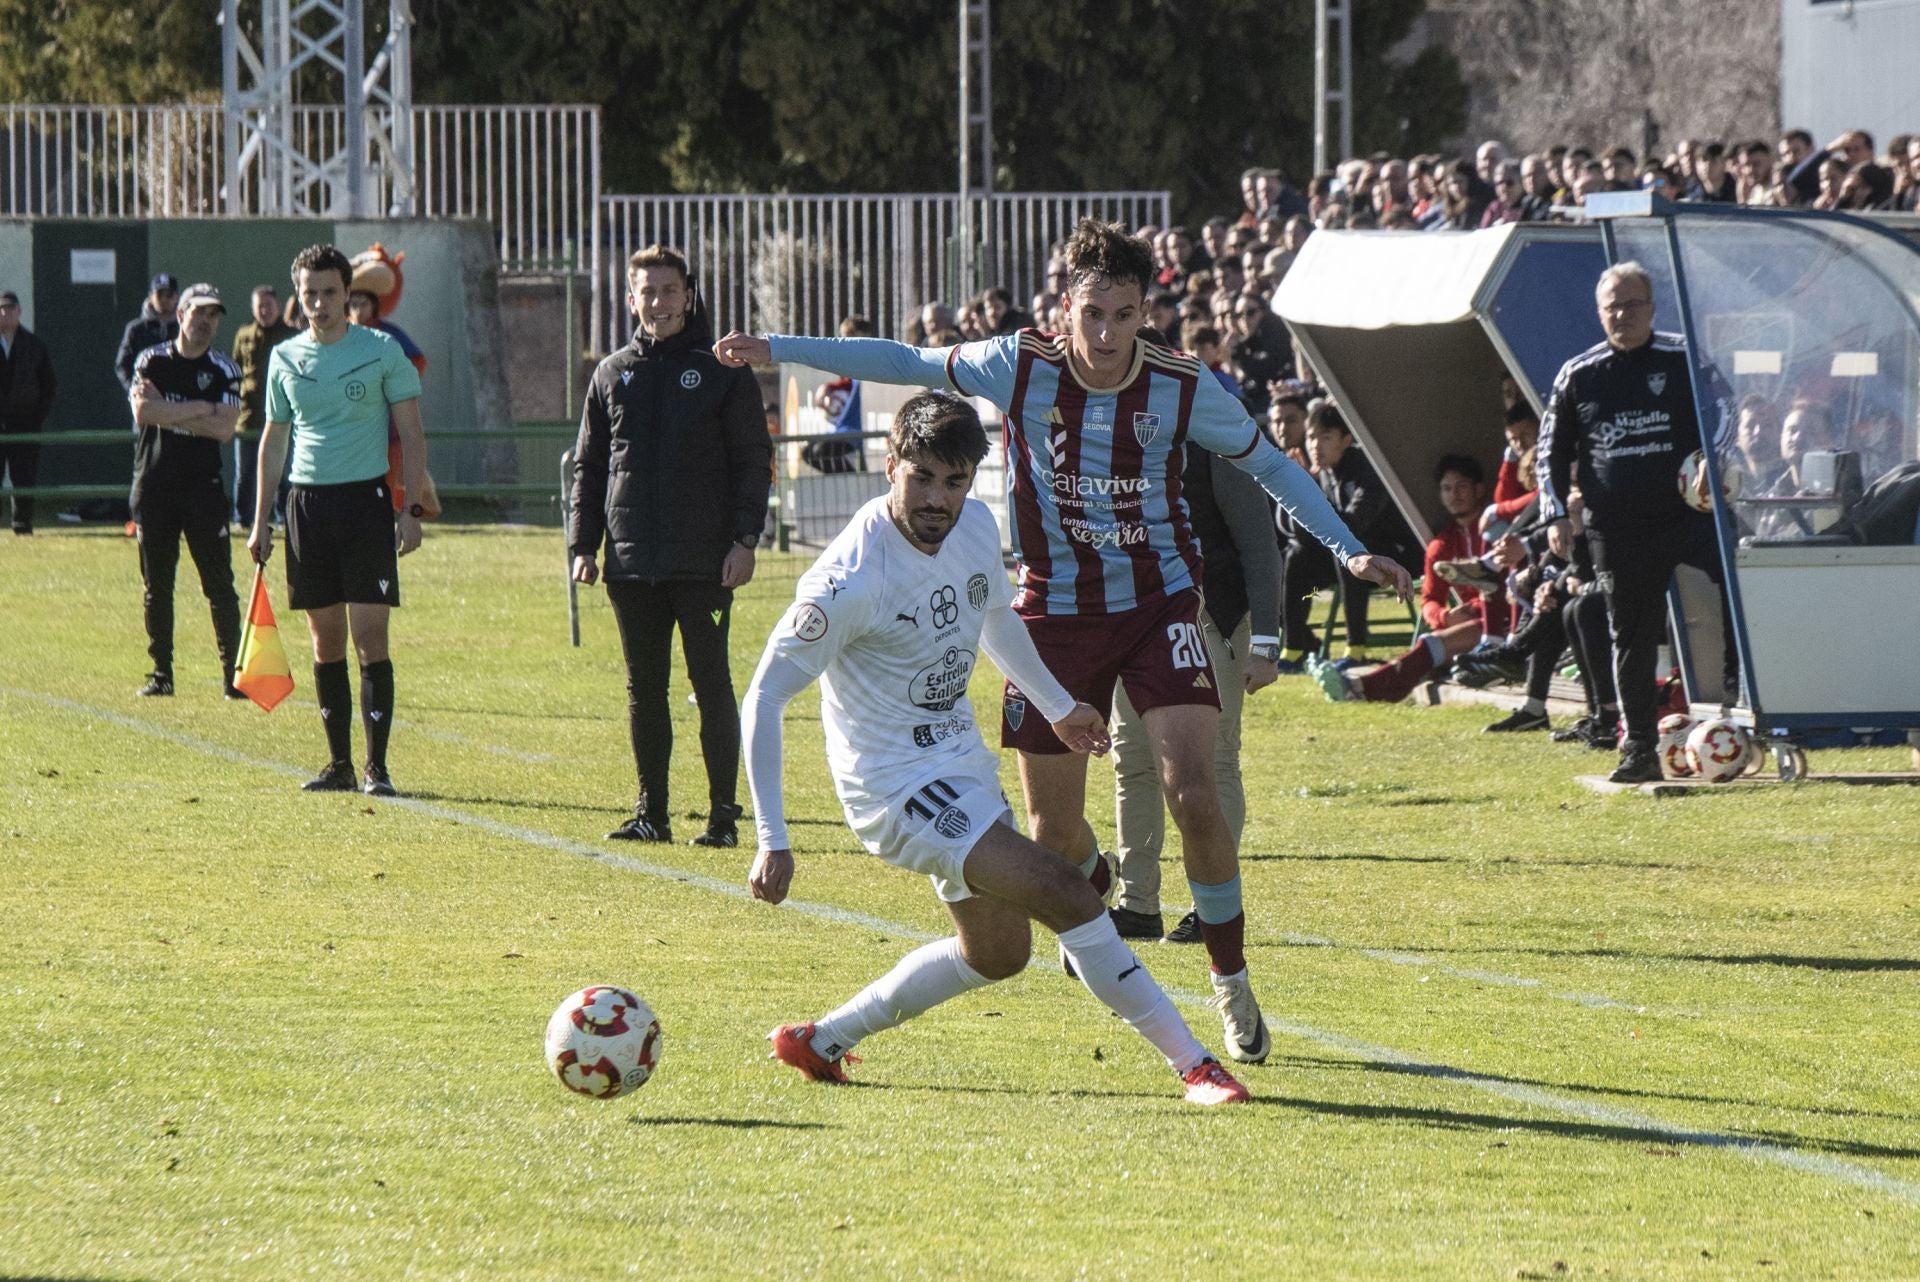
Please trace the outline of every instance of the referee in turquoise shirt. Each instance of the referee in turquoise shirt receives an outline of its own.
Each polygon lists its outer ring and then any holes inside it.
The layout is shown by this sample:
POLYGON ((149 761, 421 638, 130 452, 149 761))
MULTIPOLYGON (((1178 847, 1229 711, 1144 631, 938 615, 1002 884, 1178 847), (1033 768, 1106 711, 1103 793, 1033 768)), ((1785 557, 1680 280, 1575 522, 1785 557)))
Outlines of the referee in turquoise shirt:
MULTIPOLYGON (((417 496, 424 490, 425 448, 419 407, 420 378, 395 341, 376 329, 350 325, 345 307, 352 270, 348 258, 332 245, 315 245, 299 253, 292 265, 293 284, 310 328, 274 348, 269 360, 259 476, 280 476, 291 430, 291 489, 286 514, 289 606, 306 613, 313 644, 315 688, 331 757, 322 773, 302 787, 310 791, 361 791, 374 796, 395 796, 385 753, 394 711, 394 675, 389 653, 389 611, 400 603, 396 558, 417 549, 422 539, 420 504, 396 513, 387 482, 389 418, 401 441, 404 493, 417 496), (351 750, 352 694, 346 656, 349 631, 360 666, 362 715, 368 745, 364 776, 356 776, 351 750)), ((273 486, 258 486, 249 552, 263 566, 271 555, 273 486)))

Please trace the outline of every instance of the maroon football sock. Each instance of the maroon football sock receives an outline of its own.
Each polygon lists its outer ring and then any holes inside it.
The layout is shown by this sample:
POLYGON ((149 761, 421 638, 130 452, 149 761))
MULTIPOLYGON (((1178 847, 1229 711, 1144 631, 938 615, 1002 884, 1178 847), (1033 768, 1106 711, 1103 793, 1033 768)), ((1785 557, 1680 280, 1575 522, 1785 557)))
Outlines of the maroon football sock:
POLYGON ((1243 911, 1227 922, 1211 924, 1199 919, 1199 927, 1204 945, 1209 955, 1212 972, 1223 975, 1237 974, 1246 968, 1244 952, 1245 915, 1243 911))
POLYGON ((1358 683, 1365 700, 1377 702, 1396 702, 1405 698, 1434 670, 1435 661, 1428 646, 1422 642, 1392 661, 1361 678, 1358 683))

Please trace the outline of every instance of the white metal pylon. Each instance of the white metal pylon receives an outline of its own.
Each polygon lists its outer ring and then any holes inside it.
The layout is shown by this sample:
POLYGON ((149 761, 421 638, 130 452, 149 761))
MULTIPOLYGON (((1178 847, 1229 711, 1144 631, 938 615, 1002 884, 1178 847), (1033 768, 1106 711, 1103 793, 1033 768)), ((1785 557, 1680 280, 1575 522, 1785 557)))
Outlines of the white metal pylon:
POLYGON ((990 0, 959 0, 959 129, 958 180, 959 214, 956 230, 958 252, 956 308, 972 292, 977 240, 983 237, 981 224, 991 227, 993 187, 993 133, 992 118, 990 0), (979 160, 977 178, 974 163, 976 146, 979 160))
POLYGON ((1336 163, 1352 156, 1352 63, 1351 0, 1315 0, 1315 28, 1314 169, 1316 173, 1327 171, 1336 163), (1335 142, 1329 136, 1329 107, 1337 102, 1340 115, 1336 157, 1328 155, 1335 142), (1331 83, 1335 72, 1338 76, 1338 88, 1331 83), (1331 29, 1337 23, 1337 36, 1331 29))
POLYGON ((226 206, 229 212, 293 216, 404 217, 415 209, 409 0, 390 0, 386 36, 368 64, 363 0, 222 0, 223 94, 226 123, 226 206), (336 128, 331 113, 341 110, 344 121, 336 128), (311 97, 303 102, 298 91, 303 84, 311 97), (311 108, 328 109, 317 118, 311 108))

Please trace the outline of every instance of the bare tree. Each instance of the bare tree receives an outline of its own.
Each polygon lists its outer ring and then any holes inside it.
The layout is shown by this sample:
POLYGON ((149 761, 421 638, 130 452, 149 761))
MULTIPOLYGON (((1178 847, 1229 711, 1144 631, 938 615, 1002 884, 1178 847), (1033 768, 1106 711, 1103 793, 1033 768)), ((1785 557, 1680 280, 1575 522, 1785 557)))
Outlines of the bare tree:
POLYGON ((1683 137, 1726 140, 1774 137, 1779 127, 1780 17, 1778 5, 1767 0, 1430 0, 1434 36, 1455 53, 1473 94, 1465 143, 1492 136, 1517 149, 1532 150, 1560 142, 1598 147, 1623 144, 1641 154, 1652 140, 1658 151, 1668 151, 1683 137))

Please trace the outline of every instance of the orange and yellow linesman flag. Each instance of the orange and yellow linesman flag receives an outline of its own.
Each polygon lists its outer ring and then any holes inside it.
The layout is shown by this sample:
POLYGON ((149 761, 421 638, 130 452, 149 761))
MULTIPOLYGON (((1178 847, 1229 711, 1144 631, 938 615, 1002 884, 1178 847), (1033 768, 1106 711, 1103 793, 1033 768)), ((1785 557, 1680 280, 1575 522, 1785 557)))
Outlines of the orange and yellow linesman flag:
POLYGON ((257 567, 243 630, 234 685, 263 709, 270 712, 293 691, 294 684, 268 595, 262 567, 257 567))

